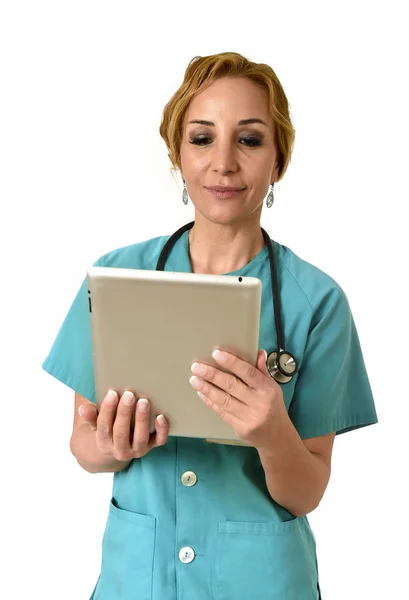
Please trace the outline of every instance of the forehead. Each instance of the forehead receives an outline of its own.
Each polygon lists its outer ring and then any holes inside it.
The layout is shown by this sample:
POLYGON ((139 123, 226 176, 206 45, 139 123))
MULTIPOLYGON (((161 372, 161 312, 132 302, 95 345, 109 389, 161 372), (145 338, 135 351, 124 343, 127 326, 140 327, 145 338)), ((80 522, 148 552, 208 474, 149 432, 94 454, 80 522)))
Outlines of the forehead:
POLYGON ((192 119, 201 119, 210 120, 214 122, 219 119, 238 121, 242 119, 258 117, 269 122, 269 99, 267 90, 261 85, 245 78, 224 77, 211 83, 204 89, 195 95, 187 108, 184 119, 185 123, 192 119))

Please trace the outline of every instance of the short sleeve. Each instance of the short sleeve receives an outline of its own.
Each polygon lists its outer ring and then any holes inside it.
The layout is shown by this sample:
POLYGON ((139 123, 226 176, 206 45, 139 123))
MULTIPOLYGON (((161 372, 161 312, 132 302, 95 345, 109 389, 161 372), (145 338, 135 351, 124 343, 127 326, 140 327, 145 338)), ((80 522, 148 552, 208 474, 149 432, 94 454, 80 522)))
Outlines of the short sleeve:
POLYGON ((325 295, 313 315, 301 366, 289 410, 289 416, 302 439, 320 436, 333 432, 340 434, 378 422, 373 396, 365 365, 355 324, 348 300, 343 290, 337 285, 325 295))
MULTIPOLYGON (((64 320, 47 357, 41 367, 48 373, 78 393, 92 402, 96 403, 95 391, 91 331, 89 312, 87 278, 85 278, 64 320)), ((103 266, 101 257, 92 266, 103 266)))

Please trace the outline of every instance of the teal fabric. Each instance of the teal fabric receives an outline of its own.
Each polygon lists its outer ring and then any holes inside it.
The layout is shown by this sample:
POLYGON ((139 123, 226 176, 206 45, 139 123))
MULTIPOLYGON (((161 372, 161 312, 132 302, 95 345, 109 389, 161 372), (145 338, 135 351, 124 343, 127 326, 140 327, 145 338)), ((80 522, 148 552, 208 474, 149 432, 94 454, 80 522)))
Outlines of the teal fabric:
MULTIPOLYGON (((194 438, 170 437, 166 445, 132 461, 126 470, 114 474, 112 495, 102 545, 101 571, 92 596, 93 600, 252 600, 318 600, 319 592, 316 541, 306 516, 297 518, 270 497, 257 450, 253 448, 213 444, 194 438), (194 549, 195 559, 186 565, 179 560, 179 550, 186 545, 194 549), (185 487, 181 482, 182 473, 193 470, 199 478, 193 487, 185 487)), ((287 247, 272 240, 276 255, 286 348, 298 359, 299 371, 290 383, 281 386, 288 414, 302 439, 324 435, 331 432, 339 434, 378 422, 375 406, 353 317, 345 293, 329 275, 299 257, 287 247)), ((43 366, 47 372, 94 403, 95 397, 87 289, 84 279, 43 366)), ((263 283, 259 346, 269 352, 277 348, 268 254, 265 246, 245 267, 231 274, 258 277, 263 283)), ((163 236, 109 252, 96 261, 96 266, 155 269, 159 254, 169 236, 163 236)), ((168 271, 191 272, 188 250, 188 236, 185 232, 174 247, 165 266, 168 271)))

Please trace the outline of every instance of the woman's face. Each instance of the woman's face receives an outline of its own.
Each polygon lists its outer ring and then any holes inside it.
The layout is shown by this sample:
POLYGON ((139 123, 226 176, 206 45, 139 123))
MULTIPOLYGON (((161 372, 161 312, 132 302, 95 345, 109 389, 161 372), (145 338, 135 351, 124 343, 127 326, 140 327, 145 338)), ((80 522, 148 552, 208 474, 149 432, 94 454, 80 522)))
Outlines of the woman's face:
POLYGON ((193 98, 185 114, 183 125, 183 134, 180 153, 181 173, 195 208, 209 221, 222 224, 230 224, 260 216, 262 205, 270 184, 277 179, 276 154, 274 139, 274 125, 268 111, 268 93, 264 88, 247 79, 234 77, 224 77, 211 84, 193 98), (226 186, 237 187, 243 190, 231 198, 219 198, 206 189, 210 186, 226 186), (257 119, 265 123, 240 124, 240 120, 257 119), (198 120, 203 123, 191 123, 198 120))

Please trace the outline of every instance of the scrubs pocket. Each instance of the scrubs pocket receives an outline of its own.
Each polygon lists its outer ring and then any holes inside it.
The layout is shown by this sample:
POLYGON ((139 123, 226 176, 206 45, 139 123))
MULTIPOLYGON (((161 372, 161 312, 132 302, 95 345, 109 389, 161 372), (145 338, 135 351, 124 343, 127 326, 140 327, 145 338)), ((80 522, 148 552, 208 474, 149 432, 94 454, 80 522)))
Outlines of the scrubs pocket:
POLYGON ((304 516, 284 522, 220 522, 216 555, 215 576, 215 600, 318 600, 315 538, 304 516))
POLYGON ((95 600, 151 600, 152 596, 153 568, 156 527, 156 518, 152 516, 141 514, 118 508, 112 498, 102 544, 102 562, 100 578, 94 593, 95 600))

